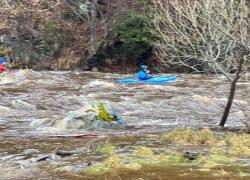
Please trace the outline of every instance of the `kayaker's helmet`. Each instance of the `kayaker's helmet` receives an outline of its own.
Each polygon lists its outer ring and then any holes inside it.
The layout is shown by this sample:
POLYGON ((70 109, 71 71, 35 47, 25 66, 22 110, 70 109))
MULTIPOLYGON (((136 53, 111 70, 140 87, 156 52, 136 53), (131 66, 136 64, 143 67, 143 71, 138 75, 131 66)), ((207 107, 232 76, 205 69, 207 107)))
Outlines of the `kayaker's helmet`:
POLYGON ((147 66, 143 65, 141 67, 144 72, 145 70, 146 68, 147 70, 147 66))
POLYGON ((0 59, 0 64, 6 63, 6 60, 4 59, 0 59))

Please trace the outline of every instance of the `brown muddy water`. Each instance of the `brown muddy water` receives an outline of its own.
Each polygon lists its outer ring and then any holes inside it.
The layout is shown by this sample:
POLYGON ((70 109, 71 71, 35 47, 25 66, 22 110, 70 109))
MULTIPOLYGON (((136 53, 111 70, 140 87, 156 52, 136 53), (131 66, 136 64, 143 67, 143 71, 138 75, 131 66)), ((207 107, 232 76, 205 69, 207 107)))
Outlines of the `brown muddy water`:
MULTIPOLYGON (((0 111, 0 179, 85 179, 120 180, 183 179, 187 180, 200 179, 231 179, 223 176, 215 177, 209 172, 199 169, 194 165, 182 166, 175 164, 167 164, 159 166, 145 166, 139 169, 121 169, 102 174, 88 174, 84 172, 90 162, 96 165, 108 158, 103 155, 93 154, 82 154, 65 157, 57 157, 39 162, 35 161, 44 155, 53 154, 58 150, 66 150, 71 151, 81 147, 94 138, 49 138, 48 135, 61 134, 90 133, 99 133, 109 135, 109 142, 115 144, 122 155, 131 153, 127 147, 136 146, 156 147, 162 145, 159 135, 166 133, 173 129, 187 127, 197 130, 207 127, 220 134, 235 132, 244 129, 245 114, 249 109, 250 84, 245 77, 238 84, 234 103, 228 120, 224 129, 218 126, 229 92, 230 85, 226 78, 220 75, 213 76, 197 75, 180 75, 176 81, 161 84, 131 83, 117 83, 115 79, 135 78, 136 74, 123 75, 119 74, 80 72, 35 72, 31 70, 23 70, 17 73, 0 75, 0 88, 1 92, 0 111), (92 131, 78 130, 63 130, 40 125, 40 122, 80 108, 93 100, 110 101, 126 121, 126 126, 118 128, 103 128, 92 131)), ((230 171, 239 167, 249 173, 249 161, 245 161, 240 164, 224 164, 223 169, 230 171)), ((157 76, 171 76, 171 74, 160 74, 157 76)), ((250 179, 249 175, 238 179, 250 179)), ((100 141, 106 142, 107 138, 100 138, 100 141)), ((218 167, 215 171, 222 168, 218 167)))

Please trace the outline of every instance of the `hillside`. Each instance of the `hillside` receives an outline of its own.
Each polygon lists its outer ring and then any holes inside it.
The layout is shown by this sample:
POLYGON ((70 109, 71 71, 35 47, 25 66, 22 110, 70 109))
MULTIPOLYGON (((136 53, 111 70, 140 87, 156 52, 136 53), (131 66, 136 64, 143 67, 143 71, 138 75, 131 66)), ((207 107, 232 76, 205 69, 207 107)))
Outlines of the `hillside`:
MULTIPOLYGON (((90 25, 91 11, 89 1, 83 2, 79 0, 53 0, 49 1, 43 0, 25 0, 23 1, 1 1, 0 32, 0 57, 8 59, 12 58, 16 61, 14 68, 31 68, 35 70, 85 70, 85 60, 90 51, 91 45, 91 32, 90 25)), ((111 31, 115 29, 114 27, 119 25, 119 19, 132 12, 142 12, 144 7, 137 2, 130 0, 97 0, 96 28, 97 38, 97 49, 101 43, 104 42, 105 32, 111 31)), ((98 63, 91 66, 99 66, 89 69, 105 71, 120 71, 121 65, 119 51, 117 55, 108 55, 114 58, 104 58, 98 63)), ((112 36, 109 36, 107 41, 112 42, 112 36)))

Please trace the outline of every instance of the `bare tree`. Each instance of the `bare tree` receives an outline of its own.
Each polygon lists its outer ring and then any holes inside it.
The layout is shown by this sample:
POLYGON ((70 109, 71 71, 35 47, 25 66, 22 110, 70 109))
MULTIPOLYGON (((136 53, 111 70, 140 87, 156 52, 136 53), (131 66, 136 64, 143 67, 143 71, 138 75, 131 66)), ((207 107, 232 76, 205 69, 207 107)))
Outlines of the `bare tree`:
MULTIPOLYGON (((88 69, 88 68, 93 65, 90 65, 91 63, 93 64, 94 62, 93 58, 96 53, 97 45, 97 22, 96 18, 97 14, 97 0, 90 0, 89 5, 89 9, 87 6, 86 11, 85 10, 84 13, 88 19, 88 21, 90 28, 90 40, 91 44, 89 56, 85 59, 85 64, 88 66, 84 69, 88 69)), ((86 5, 88 6, 87 4, 86 5)))
POLYGON ((95 62, 95 57, 102 47, 106 41, 109 35, 112 30, 110 25, 112 22, 110 17, 111 13, 109 9, 111 5, 111 4, 110 0, 105 0, 103 1, 104 5, 98 5, 97 0, 86 0, 80 3, 77 3, 73 0, 63 0, 64 3, 73 10, 74 13, 89 26, 90 32, 90 50, 87 56, 85 57, 84 62, 85 66, 84 69, 89 71, 95 62), (100 33, 98 38, 97 29, 101 27, 102 26, 105 28, 101 36, 100 33), (105 15, 100 8, 100 6, 106 6, 105 13, 105 15), (103 23, 98 22, 97 17, 97 13, 101 18, 103 23), (102 41, 99 44, 98 41, 102 41))
POLYGON ((242 75, 246 72, 249 67, 250 44, 249 40, 250 36, 250 15, 249 7, 245 0, 240 0, 236 1, 232 0, 166 0, 153 0, 153 5, 154 9, 153 14, 153 25, 157 30, 160 35, 161 39, 158 43, 157 51, 158 50, 157 56, 160 63, 164 66, 170 65, 174 67, 187 67, 196 72, 205 72, 221 73, 226 76, 231 83, 231 87, 228 100, 220 125, 224 126, 230 110, 235 93, 236 83, 242 75), (233 75, 231 71, 235 71, 233 75))
MULTIPOLYGON (((11 56, 20 60, 23 64, 23 66, 29 66, 34 59, 42 59, 43 57, 38 55, 45 51, 43 46, 38 47, 39 43, 47 41, 51 42, 52 38, 59 40, 61 37, 55 33, 52 35, 50 35, 51 31, 50 24, 54 24, 60 27, 55 23, 58 23, 57 13, 56 9, 58 6, 57 2, 53 0, 52 1, 44 0, 36 1, 38 0, 0 0, 0 33, 2 34, 0 42, 1 43, 10 47, 12 55, 4 54, 5 57, 11 56), (50 30, 49 34, 46 30, 50 30)), ((56 49, 57 44, 52 47, 46 48, 47 52, 51 52, 56 49)), ((44 59, 48 57, 49 56, 44 56, 44 59)))

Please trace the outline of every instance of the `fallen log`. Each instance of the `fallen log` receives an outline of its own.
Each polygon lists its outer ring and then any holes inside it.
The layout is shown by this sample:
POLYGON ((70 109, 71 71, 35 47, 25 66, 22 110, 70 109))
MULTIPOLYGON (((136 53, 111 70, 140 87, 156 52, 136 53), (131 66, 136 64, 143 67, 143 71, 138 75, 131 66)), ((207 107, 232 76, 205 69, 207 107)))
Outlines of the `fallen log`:
POLYGON ((100 134, 61 134, 57 135, 50 135, 47 137, 51 138, 55 137, 62 138, 82 138, 97 137, 101 137, 99 138, 104 137, 109 137, 108 135, 100 134))

